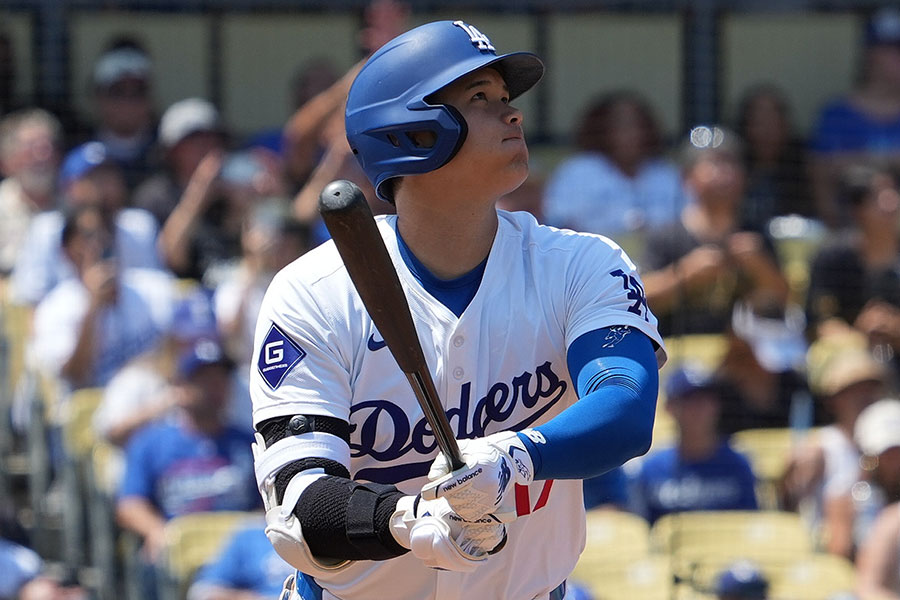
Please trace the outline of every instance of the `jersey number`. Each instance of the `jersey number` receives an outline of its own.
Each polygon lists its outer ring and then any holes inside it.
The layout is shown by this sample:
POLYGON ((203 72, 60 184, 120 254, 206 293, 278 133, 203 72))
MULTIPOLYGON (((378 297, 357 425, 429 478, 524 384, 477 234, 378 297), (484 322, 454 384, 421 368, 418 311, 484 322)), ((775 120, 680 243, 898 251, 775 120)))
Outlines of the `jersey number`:
POLYGON ((548 501, 550 491, 553 483, 552 478, 545 481, 537 500, 532 507, 529 490, 529 486, 519 484, 515 484, 515 492, 517 516, 527 515, 543 507, 548 501))
POLYGON ((648 306, 643 288, 639 281, 633 276, 626 273, 619 268, 609 273, 613 276, 623 279, 623 286, 627 294, 628 299, 634 301, 632 305, 628 307, 628 311, 642 317, 649 322, 648 311, 648 306))

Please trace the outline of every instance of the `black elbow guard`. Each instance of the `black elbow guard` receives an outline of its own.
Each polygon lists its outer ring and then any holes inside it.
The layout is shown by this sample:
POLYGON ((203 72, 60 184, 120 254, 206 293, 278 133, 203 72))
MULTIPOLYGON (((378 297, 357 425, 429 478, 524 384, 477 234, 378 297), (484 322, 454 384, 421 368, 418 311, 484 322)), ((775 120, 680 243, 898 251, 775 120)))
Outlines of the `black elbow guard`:
POLYGON ((370 483, 362 484, 341 477, 325 476, 310 484, 300 497, 294 512, 300 522, 304 538, 314 556, 352 560, 386 560, 408 552, 394 538, 390 531, 390 519, 396 508, 397 502, 404 494, 394 486, 370 483))

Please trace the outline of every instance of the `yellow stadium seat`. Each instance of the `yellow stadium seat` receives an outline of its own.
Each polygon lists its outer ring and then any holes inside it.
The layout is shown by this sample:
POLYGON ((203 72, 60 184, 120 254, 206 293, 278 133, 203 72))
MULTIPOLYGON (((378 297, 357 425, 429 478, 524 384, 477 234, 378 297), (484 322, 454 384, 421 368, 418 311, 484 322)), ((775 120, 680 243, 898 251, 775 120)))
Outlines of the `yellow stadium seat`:
MULTIPOLYGON (((854 566, 847 560, 834 554, 812 553, 797 557, 758 557, 752 560, 770 582, 769 597, 778 600, 825 600, 841 592, 852 592, 855 581, 854 566)), ((691 570, 682 574, 677 597, 682 600, 700 600, 713 592, 718 574, 740 559, 721 555, 708 555, 695 561, 691 566, 691 570)))
POLYGON ((770 428, 738 431, 731 436, 732 446, 747 457, 758 480, 757 490, 761 506, 766 509, 774 510, 779 508, 778 484, 784 474, 796 445, 801 442, 816 429, 800 434, 788 428, 770 428))
POLYGON ((104 388, 83 388, 72 392, 65 402, 63 429, 66 449, 74 458, 80 459, 88 456, 97 439, 92 422, 93 416, 102 401, 104 388))
POLYGON ((792 600, 826 600, 840 593, 852 593, 855 585, 855 570, 853 564, 844 558, 833 554, 818 553, 787 562, 772 569, 772 584, 770 589, 772 598, 788 598, 792 600))
MULTIPOLYGON (((727 337, 723 334, 713 333, 715 334, 689 334, 678 336, 671 336, 664 339, 664 343, 668 354, 668 365, 673 365, 685 361, 698 362, 710 368, 716 368, 724 355, 727 348, 727 337)), ((660 374, 664 378, 668 370, 665 366, 660 374)))
POLYGON ((261 517, 258 513, 235 511, 217 511, 190 514, 174 518, 166 524, 166 548, 163 562, 164 580, 162 584, 163 600, 173 600, 184 598, 186 589, 197 569, 213 559, 223 548, 230 534, 243 524, 254 518, 261 517))
POLYGON ((598 565, 590 570, 573 573, 572 580, 580 582, 587 586, 594 597, 606 600, 671 600, 673 589, 673 575, 669 558, 663 555, 648 555, 641 558, 635 558, 630 560, 612 561, 604 565, 598 565))
POLYGON ((672 558, 674 571, 681 577, 689 576, 697 566, 714 559, 723 563, 742 558, 753 560, 786 560, 810 555, 813 551, 812 537, 797 513, 774 511, 697 511, 664 515, 651 528, 651 550, 669 554, 672 558))
POLYGON ((25 368, 25 350, 31 326, 32 307, 13 303, 9 297, 8 281, 4 278, 0 284, 0 315, 2 315, 2 331, 0 335, 8 342, 6 373, 8 379, 5 383, 7 387, 3 394, 10 394, 16 389, 19 380, 25 368))
POLYGON ((789 428, 772 428, 770 429, 756 429, 739 431, 731 435, 731 441, 734 448, 744 454, 750 461, 757 478, 773 481, 779 479, 784 473, 796 441, 796 433, 789 428))
POLYGON ((574 572, 576 578, 588 579, 593 571, 614 562, 628 561, 647 556, 649 552, 649 526, 643 518, 632 513, 622 511, 601 509, 587 512, 586 545, 574 572))

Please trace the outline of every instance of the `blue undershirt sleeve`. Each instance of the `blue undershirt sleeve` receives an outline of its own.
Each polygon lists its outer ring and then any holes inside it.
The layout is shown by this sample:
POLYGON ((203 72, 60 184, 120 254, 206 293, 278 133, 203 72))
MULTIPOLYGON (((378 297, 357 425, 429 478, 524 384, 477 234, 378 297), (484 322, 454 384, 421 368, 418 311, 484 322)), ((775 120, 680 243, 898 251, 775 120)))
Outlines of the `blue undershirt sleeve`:
POLYGON ((647 451, 651 442, 658 390, 658 374, 653 342, 639 330, 633 329, 616 327, 614 332, 609 327, 592 331, 579 337, 569 347, 567 357, 569 371, 576 385, 579 400, 547 423, 533 428, 545 438, 546 443, 537 443, 523 434, 519 433, 534 461, 535 479, 582 479, 602 474, 647 451))

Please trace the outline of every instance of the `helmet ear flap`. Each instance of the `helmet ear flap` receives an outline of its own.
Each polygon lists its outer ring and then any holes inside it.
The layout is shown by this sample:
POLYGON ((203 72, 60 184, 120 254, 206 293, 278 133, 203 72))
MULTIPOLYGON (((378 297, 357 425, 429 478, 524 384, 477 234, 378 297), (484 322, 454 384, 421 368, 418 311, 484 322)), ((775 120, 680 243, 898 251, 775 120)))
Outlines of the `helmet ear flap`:
POLYGON ((447 158, 441 166, 452 160, 464 143, 467 137, 468 129, 467 123, 461 112, 456 108, 448 104, 443 105, 443 106, 457 122, 459 126, 459 133, 454 147, 447 158))
MULTIPOLYGON (((435 164, 430 170, 435 170, 443 166, 453 159, 466 140, 468 131, 467 123, 461 112, 451 105, 443 104, 433 107, 447 113, 456 125, 455 131, 450 128, 445 128, 442 133, 436 133, 445 140, 452 134, 456 136, 452 147, 444 158, 435 164)), ((383 179, 375 188, 378 195, 392 204, 394 203, 392 180, 397 176, 383 179)), ((395 134, 387 134, 389 139, 394 146, 404 145, 412 141, 417 130, 405 131, 405 141, 395 134)), ((442 146, 441 139, 437 139, 434 146, 442 146)), ((445 126, 449 124, 444 121, 445 126)))

